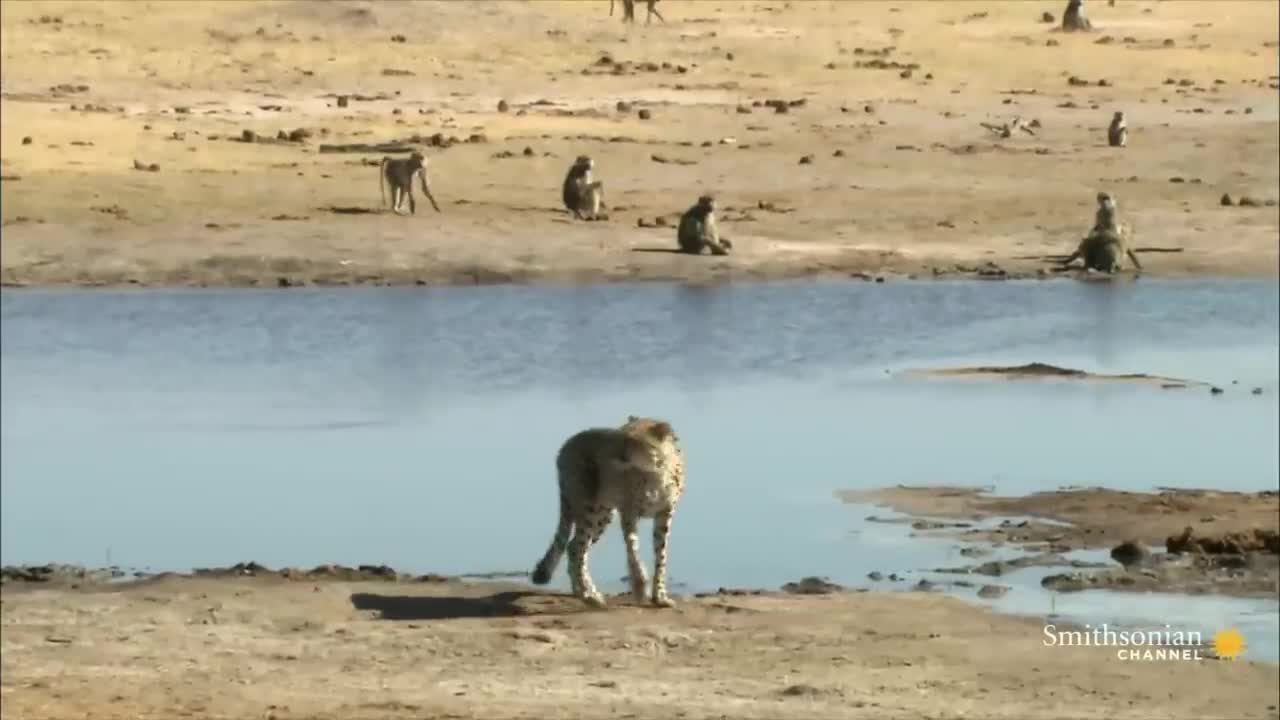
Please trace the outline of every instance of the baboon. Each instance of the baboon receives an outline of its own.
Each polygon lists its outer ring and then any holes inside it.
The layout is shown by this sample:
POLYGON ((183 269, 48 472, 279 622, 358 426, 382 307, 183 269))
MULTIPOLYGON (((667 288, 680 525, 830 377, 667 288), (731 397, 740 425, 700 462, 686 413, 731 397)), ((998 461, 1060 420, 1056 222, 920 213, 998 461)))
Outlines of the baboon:
POLYGON ((1121 110, 1114 113, 1107 133, 1108 143, 1110 147, 1125 147, 1127 142, 1127 126, 1125 114, 1121 110))
MULTIPOLYGON (((622 19, 624 23, 635 23, 635 4, 636 0, 622 0, 624 10, 622 19)), ((656 8, 656 5, 659 0, 645 0, 647 12, 646 15, 646 25, 651 22, 652 17, 656 16, 661 21, 665 24, 665 19, 656 8)), ((610 0, 610 16, 613 16, 614 6, 614 0, 610 0)))
MULTIPOLYGON (((634 23, 634 19, 635 0, 622 0, 623 10, 623 14, 622 19, 623 23, 634 23)), ((612 17, 614 2, 611 0, 611 7, 610 14, 612 17)))
POLYGON ((1067 6, 1064 12, 1061 29, 1065 32, 1086 31, 1091 31, 1092 27, 1091 23, 1086 16, 1084 6, 1084 0, 1068 0, 1067 6))
POLYGON ((416 203, 413 196, 412 181, 415 174, 419 178, 422 191, 436 211, 441 211, 429 188, 425 170, 426 158, 419 152, 414 150, 408 158, 395 159, 384 156, 380 163, 380 191, 383 205, 386 203, 386 183, 391 185, 392 205, 393 212, 398 214, 406 196, 409 202, 410 214, 416 214, 416 203))
POLYGON ((562 196, 565 206, 577 219, 594 220, 602 218, 600 212, 604 208, 603 187, 602 182, 592 180, 593 161, 589 156, 579 155, 570 167, 563 184, 562 196))
POLYGON ((1108 192, 1099 192, 1096 197, 1098 208, 1095 213, 1094 231, 1103 231, 1114 230, 1119 231, 1119 222, 1117 216, 1117 207, 1113 197, 1108 192))
POLYGON ((1132 235, 1131 227, 1117 219, 1117 209, 1113 198, 1107 192, 1100 192, 1097 196, 1099 206, 1095 216, 1095 224, 1088 236, 1081 240, 1075 251, 1063 261, 1063 267, 1080 258, 1085 268, 1108 273, 1113 273, 1121 269, 1122 256, 1127 256, 1137 270, 1142 270, 1142 265, 1128 243, 1132 235))
POLYGON ((1015 116, 1011 121, 1005 123, 997 124, 985 122, 979 124, 1003 139, 1007 139, 1011 137, 1016 129, 1034 136, 1036 133, 1032 128, 1033 126, 1019 116, 1015 116))
POLYGON ((646 7, 647 11, 646 16, 646 24, 650 23, 652 17, 655 16, 665 25, 665 20, 657 10, 656 5, 659 0, 646 0, 646 7))
POLYGON ((704 249, 709 249, 713 255, 727 255, 731 244, 726 238, 722 240, 719 236, 715 214, 715 201, 709 194, 699 197, 697 203, 686 211, 681 217, 677 232, 677 239, 680 251, 691 254, 701 254, 704 249))

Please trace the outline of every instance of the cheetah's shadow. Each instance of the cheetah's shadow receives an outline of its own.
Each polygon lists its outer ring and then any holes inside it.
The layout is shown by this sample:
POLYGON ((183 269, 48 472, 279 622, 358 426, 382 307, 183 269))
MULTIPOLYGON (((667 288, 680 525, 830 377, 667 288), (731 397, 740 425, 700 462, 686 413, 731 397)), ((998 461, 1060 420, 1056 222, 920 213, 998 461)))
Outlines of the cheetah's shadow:
MULTIPOLYGON (((544 616, 576 614, 589 610, 580 600, 566 593, 554 593, 531 590, 514 590, 479 596, 441 596, 385 595, 374 593, 354 593, 349 597, 354 608, 363 611, 377 611, 378 619, 398 621, 527 616, 544 616)), ((615 597, 612 602, 622 606, 634 604, 615 597)))

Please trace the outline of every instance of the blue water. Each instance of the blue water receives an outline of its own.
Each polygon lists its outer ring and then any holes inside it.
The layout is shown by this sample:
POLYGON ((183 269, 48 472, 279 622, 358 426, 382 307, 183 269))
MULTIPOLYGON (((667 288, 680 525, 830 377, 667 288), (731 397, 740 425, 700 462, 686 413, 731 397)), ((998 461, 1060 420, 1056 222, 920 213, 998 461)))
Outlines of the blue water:
MULTIPOLYGON (((404 571, 449 573, 528 570, 549 542, 556 514, 554 454, 562 439, 585 426, 618 424, 630 413, 663 416, 674 423, 688 450, 689 486, 672 531, 671 579, 684 591, 730 586, 773 586, 813 573, 856 585, 868 571, 938 567, 940 550, 890 527, 865 524, 866 510, 839 503, 836 490, 931 483, 991 485, 1004 494, 1092 483, 1131 490, 1171 486, 1256 490, 1278 486, 1280 287, 1276 281, 1142 281, 1135 283, 1018 282, 774 283, 699 289, 661 284, 567 288, 514 286, 440 289, 0 291, 0 562, 75 562, 173 569, 255 560, 270 566, 384 562, 404 571), (1218 383, 1226 394, 1122 384, 913 380, 892 374, 909 368, 1035 361, 1101 372, 1146 372, 1218 383)), ((626 567, 617 529, 592 554, 596 580, 616 590, 626 567)))

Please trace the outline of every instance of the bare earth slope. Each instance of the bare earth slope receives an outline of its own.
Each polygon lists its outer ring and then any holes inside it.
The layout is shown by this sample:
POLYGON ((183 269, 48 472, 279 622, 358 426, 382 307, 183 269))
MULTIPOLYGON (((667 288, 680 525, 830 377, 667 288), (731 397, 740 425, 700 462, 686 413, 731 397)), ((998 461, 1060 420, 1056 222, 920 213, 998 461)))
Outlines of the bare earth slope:
POLYGON ((1092 6, 1095 34, 1063 34, 1039 19, 1064 3, 826 2, 661 2, 668 23, 626 28, 598 2, 8 2, 1 4, 0 199, 3 227, 0 280, 9 284, 251 284, 757 278, 859 272, 1034 274, 1071 249, 1091 222, 1095 192, 1108 189, 1138 231, 1136 246, 1181 250, 1144 255, 1151 274, 1276 274, 1278 192, 1277 3, 1126 1, 1092 6), (412 219, 378 212, 376 161, 384 154, 319 153, 319 145, 415 138, 428 156, 442 215, 423 205, 412 219), (717 193, 735 253, 724 259, 635 250, 674 249, 673 227, 640 227, 675 216, 706 190, 717 193), (612 208, 608 222, 571 222, 559 206, 559 182, 574 155, 592 154, 612 208), (1040 121, 1036 132, 1002 139, 980 126, 1017 116, 1040 121), (1130 147, 1107 148, 1104 128, 1116 109, 1129 113, 1130 147), (301 127, 313 133, 301 143, 244 143, 232 140, 248 129, 268 138, 301 127), (1219 205, 1222 194, 1257 201, 1245 207, 1219 205), (781 113, 757 102, 804 100, 781 113))

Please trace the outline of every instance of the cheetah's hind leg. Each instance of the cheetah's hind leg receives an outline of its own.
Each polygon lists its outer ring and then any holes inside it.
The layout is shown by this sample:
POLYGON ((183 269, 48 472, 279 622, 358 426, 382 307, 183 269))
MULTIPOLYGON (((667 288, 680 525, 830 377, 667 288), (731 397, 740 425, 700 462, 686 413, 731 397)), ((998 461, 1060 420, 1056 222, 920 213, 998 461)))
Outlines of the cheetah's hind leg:
POLYGON ((569 569, 573 594, 592 607, 603 608, 607 605, 603 596, 594 585, 590 576, 588 558, 589 550, 599 539, 609 523, 611 512, 602 513, 596 512, 589 515, 576 524, 573 536, 568 546, 569 569))

